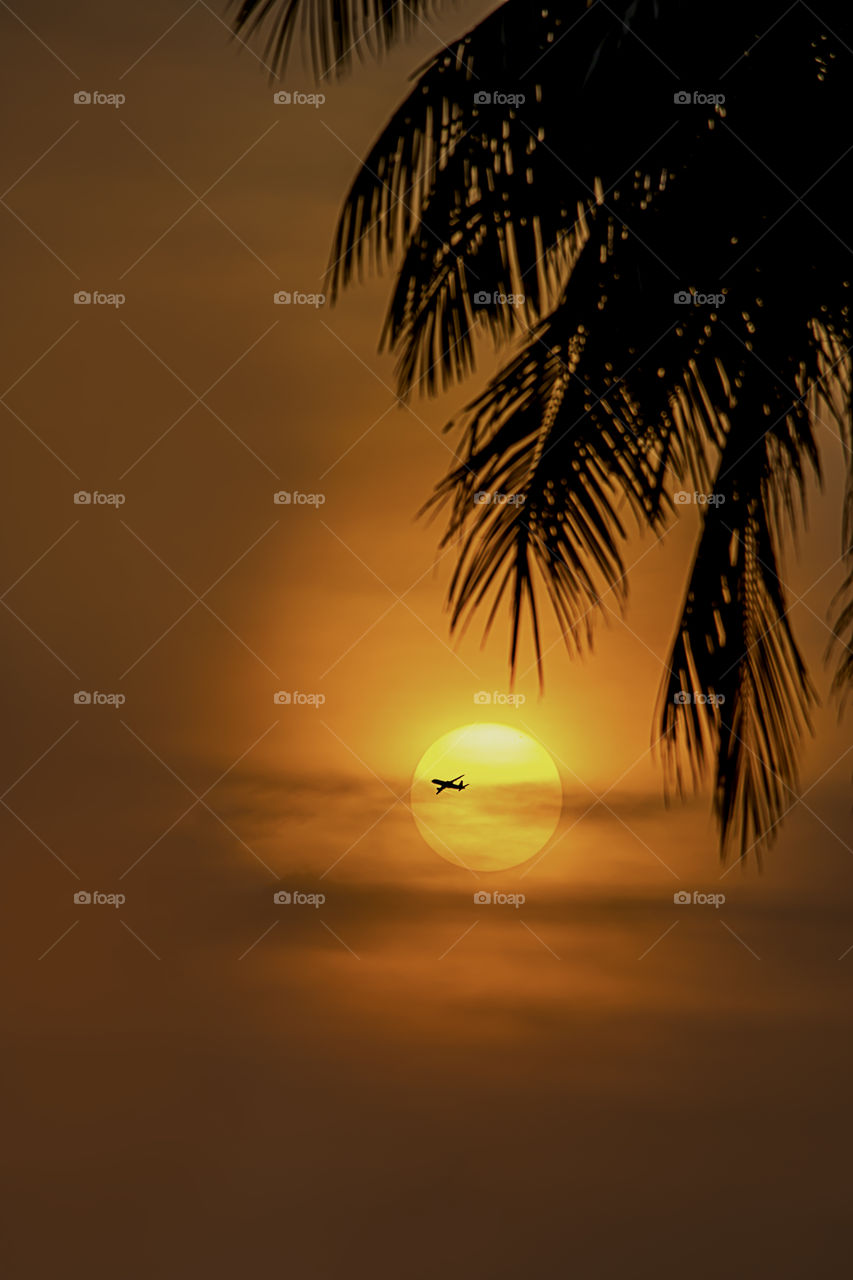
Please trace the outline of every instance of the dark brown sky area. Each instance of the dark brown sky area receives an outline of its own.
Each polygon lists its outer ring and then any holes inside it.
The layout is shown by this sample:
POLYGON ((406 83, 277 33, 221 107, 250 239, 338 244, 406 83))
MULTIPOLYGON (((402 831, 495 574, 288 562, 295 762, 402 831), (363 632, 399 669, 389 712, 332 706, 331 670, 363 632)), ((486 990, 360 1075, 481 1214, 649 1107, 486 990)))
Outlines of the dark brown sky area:
POLYGON ((393 358, 376 350, 390 278, 370 279, 336 306, 276 305, 275 293, 321 293, 338 208, 359 161, 420 64, 492 6, 461 3, 385 59, 320 88, 297 60, 271 84, 260 43, 235 43, 215 3, 24 0, 0 7, 4 71, 2 445, 6 498, 2 508, 2 950, 6 1060, 3 1193, 11 1278, 393 1278, 628 1277, 837 1276, 849 1238, 853 948, 850 719, 839 721, 825 661, 830 603, 840 584, 841 443, 828 441, 825 489, 811 491, 809 528, 785 566, 795 626, 822 699, 789 813, 763 867, 720 865, 706 791, 667 811, 649 731, 700 517, 687 511, 661 537, 631 541, 631 605, 607 609, 593 658, 570 664, 549 621, 544 697, 527 647, 518 668, 519 706, 475 698, 508 690, 505 617, 482 649, 478 625, 457 645, 443 609, 453 558, 437 551, 441 525, 413 519, 454 456, 444 425, 496 365, 486 343, 470 386, 395 405, 393 358), (564 810, 555 838, 533 862, 481 880, 439 858, 421 837, 404 802, 418 759, 440 735, 477 719, 521 727, 545 745, 562 776, 564 810), (323 105, 273 103, 275 88, 327 95, 323 105), (475 904, 481 889, 525 895, 523 907, 475 904), (123 296, 122 305, 74 303, 78 292, 123 296), (124 103, 74 103, 78 92, 125 96, 124 103), (279 892, 323 895, 322 903, 275 903, 279 892), (74 901, 93 893, 124 896, 120 904, 74 901), (724 896, 679 906, 676 893, 724 896), (274 503, 279 491, 323 500, 274 503))

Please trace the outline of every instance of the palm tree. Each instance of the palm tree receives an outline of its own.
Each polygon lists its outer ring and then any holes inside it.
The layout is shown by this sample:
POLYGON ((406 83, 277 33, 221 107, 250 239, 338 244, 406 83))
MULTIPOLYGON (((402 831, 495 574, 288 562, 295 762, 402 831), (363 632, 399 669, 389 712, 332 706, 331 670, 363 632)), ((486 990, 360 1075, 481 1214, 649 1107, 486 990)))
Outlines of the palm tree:
MULTIPOLYGON (((672 0, 509 0, 428 62, 371 149, 343 205, 332 254, 332 296, 369 267, 398 264, 382 342, 397 351, 400 392, 436 391, 473 371, 476 335, 517 340, 514 354, 457 421, 462 461, 443 479, 433 500, 449 506, 447 540, 462 539, 450 593, 453 628, 488 604, 487 630, 504 601, 510 612, 510 666, 516 666, 521 625, 528 618, 541 671, 540 605, 545 592, 571 654, 588 646, 605 596, 626 599, 625 512, 658 533, 671 520, 674 490, 714 497, 707 503, 660 699, 659 732, 669 783, 679 789, 712 768, 721 853, 763 849, 796 798, 798 746, 816 696, 792 630, 780 561, 782 541, 803 522, 807 483, 821 474, 822 447, 839 438, 852 458, 849 341, 851 151, 838 126, 851 118, 853 17, 834 6, 832 29, 804 2, 782 13, 771 3, 684 5, 672 0), (516 495, 517 504, 477 505, 477 489, 516 495)), ((363 50, 380 53, 440 5, 406 0, 243 0, 236 29, 268 28, 275 59, 284 60, 300 27, 320 75, 340 75, 363 50)), ((834 685, 843 694, 853 678, 853 474, 849 469, 842 539, 849 570, 835 626, 842 653, 834 685)))

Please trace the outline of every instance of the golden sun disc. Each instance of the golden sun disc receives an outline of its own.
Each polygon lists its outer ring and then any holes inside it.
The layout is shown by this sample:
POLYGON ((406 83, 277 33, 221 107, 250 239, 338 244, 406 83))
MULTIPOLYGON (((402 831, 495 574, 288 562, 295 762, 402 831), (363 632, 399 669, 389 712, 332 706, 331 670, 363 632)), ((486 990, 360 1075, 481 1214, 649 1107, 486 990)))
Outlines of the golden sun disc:
POLYGON ((415 769, 411 790, 411 807, 420 833, 430 847, 455 866, 479 872, 503 870, 523 863, 542 849, 556 829, 562 806, 562 788, 558 771, 548 751, 528 733, 504 724, 476 723, 460 727, 440 737, 427 749, 415 769), (449 780, 464 772, 465 791, 445 790, 438 796, 432 779, 449 780))

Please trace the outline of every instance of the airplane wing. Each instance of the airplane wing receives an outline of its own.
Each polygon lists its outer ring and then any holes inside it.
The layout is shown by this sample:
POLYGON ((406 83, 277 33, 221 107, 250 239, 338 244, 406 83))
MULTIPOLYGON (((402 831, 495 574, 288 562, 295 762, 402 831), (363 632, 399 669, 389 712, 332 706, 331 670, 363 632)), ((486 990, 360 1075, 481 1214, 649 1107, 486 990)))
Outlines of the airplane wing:
POLYGON ((460 780, 465 776, 464 773, 461 775, 459 775, 453 779, 451 781, 455 782, 460 780))

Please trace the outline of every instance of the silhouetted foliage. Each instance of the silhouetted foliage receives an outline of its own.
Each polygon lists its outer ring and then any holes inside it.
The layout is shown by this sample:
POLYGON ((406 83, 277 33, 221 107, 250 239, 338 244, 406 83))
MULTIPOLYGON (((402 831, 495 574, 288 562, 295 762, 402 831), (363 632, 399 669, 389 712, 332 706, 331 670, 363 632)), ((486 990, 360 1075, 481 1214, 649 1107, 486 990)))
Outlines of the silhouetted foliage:
MULTIPOLYGON (((850 198, 853 156, 844 128, 853 116, 853 13, 833 7, 831 29, 812 5, 683 4, 672 0, 559 0, 546 6, 510 0, 428 62, 365 159, 343 207, 332 254, 334 294, 366 269, 393 263, 398 271, 382 340, 398 352, 400 394, 437 390, 472 372, 478 332, 521 348, 469 407, 460 423, 462 463, 441 482, 435 500, 450 504, 447 540, 463 538, 450 593, 453 627, 488 603, 487 629, 503 601, 509 602, 513 670, 524 616, 531 620, 538 661, 542 656, 537 592, 546 591, 570 652, 589 645, 594 615, 627 592, 622 511, 659 533, 671 517, 674 491, 710 494, 660 697, 659 730, 671 782, 682 787, 684 760, 698 777, 712 763, 722 854, 733 840, 742 854, 769 842, 796 798, 798 746, 815 695, 787 617, 791 606, 780 563, 783 540, 803 519, 807 482, 820 474, 821 445, 841 437, 849 467, 842 550, 851 566, 836 620, 842 655, 834 684, 841 694, 853 680, 853 505, 849 360, 850 198), (478 489, 514 495, 518 503, 476 504, 478 489)), ((346 41, 374 21, 377 49, 406 33, 405 7, 388 0, 307 5, 296 0, 245 0, 238 23, 275 19, 276 52, 283 57, 302 19, 319 69, 346 66, 346 41)))

